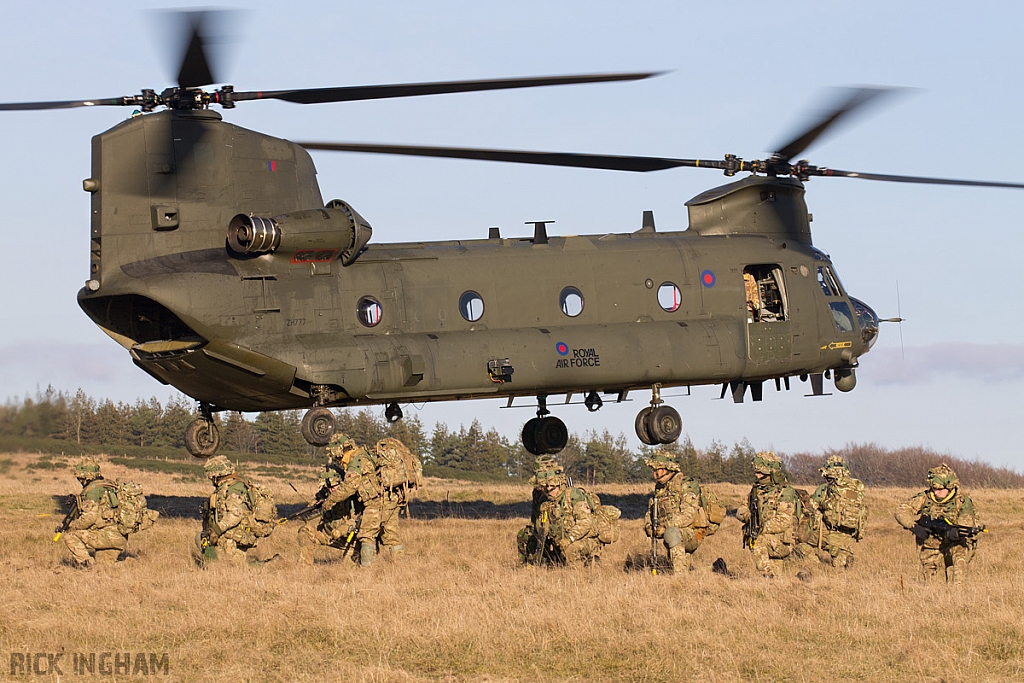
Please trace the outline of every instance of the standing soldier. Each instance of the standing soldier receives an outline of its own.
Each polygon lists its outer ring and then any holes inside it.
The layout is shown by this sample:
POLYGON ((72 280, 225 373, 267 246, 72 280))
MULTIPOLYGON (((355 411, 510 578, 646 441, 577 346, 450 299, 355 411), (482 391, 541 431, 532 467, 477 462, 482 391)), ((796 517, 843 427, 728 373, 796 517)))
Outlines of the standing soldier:
POLYGON ((848 568, 853 564, 855 544, 863 538, 868 516, 868 508, 864 501, 864 484, 859 480, 852 477, 842 456, 829 456, 824 467, 819 470, 826 482, 818 486, 811 498, 821 515, 819 530, 818 547, 828 551, 833 566, 848 568))
POLYGON ((350 437, 339 433, 334 436, 328 450, 329 454, 344 467, 344 480, 333 489, 323 505, 324 513, 337 514, 332 509, 340 505, 342 511, 348 511, 349 499, 355 496, 362 510, 356 536, 359 543, 359 564, 364 567, 371 565, 375 558, 379 545, 382 550, 387 549, 392 558, 400 557, 404 549, 398 533, 398 511, 403 502, 401 491, 385 487, 381 481, 377 455, 360 446, 350 437))
POLYGON ((343 472, 339 469, 340 465, 331 460, 325 468, 322 486, 316 494, 312 512, 315 516, 306 520, 304 525, 298 530, 298 543, 300 548, 299 563, 309 565, 314 564, 314 548, 318 545, 344 548, 346 552, 355 539, 359 514, 362 508, 357 508, 359 499, 355 496, 325 512, 322 506, 330 494, 343 480, 343 472))
POLYGON ((690 558, 706 535, 710 524, 707 512, 701 505, 701 487, 695 480, 682 474, 678 463, 663 452, 659 451, 643 462, 651 468, 655 484, 655 490, 648 503, 648 511, 645 518, 645 532, 648 537, 661 539, 667 551, 670 568, 676 572, 690 569, 690 558))
POLYGON ((974 556, 977 543, 976 535, 985 529, 980 525, 972 498, 960 491, 958 478, 955 473, 946 463, 928 470, 927 481, 929 488, 897 507, 895 515, 897 521, 916 536, 922 570, 926 580, 933 579, 941 569, 945 580, 957 584, 963 583, 967 568, 974 556))
POLYGON ((550 536, 551 509, 555 504, 547 496, 545 485, 550 476, 564 473, 562 468, 551 455, 542 455, 536 458, 534 465, 534 475, 528 482, 533 485, 530 523, 517 534, 517 547, 521 561, 528 564, 541 564, 561 561, 559 552, 550 536))
POLYGON ((263 488, 242 480, 237 476, 235 467, 226 456, 215 456, 206 462, 204 469, 215 490, 202 508, 203 518, 203 528, 194 538, 200 561, 215 560, 224 557, 241 564, 247 563, 247 552, 256 546, 259 538, 269 535, 275 526, 276 512, 272 500, 263 488))
POLYGON ((749 548, 754 558, 756 569, 767 578, 775 578, 778 561, 790 557, 797 542, 794 526, 800 514, 799 498, 795 490, 789 485, 779 457, 773 451, 763 451, 756 454, 752 462, 756 479, 748 496, 747 504, 737 509, 737 518, 744 523, 743 532, 744 545, 749 548))
POLYGON ((98 462, 91 458, 85 458, 74 465, 73 472, 83 488, 75 500, 74 506, 65 521, 57 530, 58 536, 63 535, 64 542, 72 556, 73 565, 77 568, 90 568, 95 562, 113 564, 127 547, 127 535, 120 531, 117 522, 117 510, 118 502, 115 483, 107 480, 101 475, 98 462))

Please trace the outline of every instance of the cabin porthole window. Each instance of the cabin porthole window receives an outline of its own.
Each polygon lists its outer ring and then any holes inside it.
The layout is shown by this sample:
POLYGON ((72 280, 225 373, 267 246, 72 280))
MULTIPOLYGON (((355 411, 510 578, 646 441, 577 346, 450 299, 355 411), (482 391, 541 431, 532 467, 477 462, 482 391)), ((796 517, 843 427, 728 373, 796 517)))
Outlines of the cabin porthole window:
POLYGON ((576 287, 568 286, 563 289, 560 295, 559 301, 562 312, 569 317, 576 317, 583 311, 584 305, 584 299, 582 293, 576 287))
POLYGON ((664 282, 658 289, 658 302, 662 309, 668 312, 674 312, 679 309, 681 302, 681 296, 679 288, 673 282, 664 282))
POLYGON ((360 298, 357 304, 357 317, 360 323, 367 327, 374 327, 380 323, 382 316, 382 306, 375 298, 367 296, 360 298))
POLYGON ((476 322, 482 318, 484 311, 484 302, 481 296, 476 292, 471 290, 463 293, 459 300, 459 309, 461 314, 464 319, 470 322, 476 322))

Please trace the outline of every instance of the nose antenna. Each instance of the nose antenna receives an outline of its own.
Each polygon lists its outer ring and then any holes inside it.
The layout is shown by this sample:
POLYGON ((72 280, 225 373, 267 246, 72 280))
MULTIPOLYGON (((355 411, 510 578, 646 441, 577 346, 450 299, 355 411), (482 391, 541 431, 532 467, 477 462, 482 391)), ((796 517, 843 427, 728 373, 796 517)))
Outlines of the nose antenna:
POLYGON ((891 322, 899 324, 899 328, 901 344, 901 354, 904 361, 905 359, 905 351, 902 328, 902 323, 905 319, 901 316, 901 308, 899 288, 898 279, 896 283, 897 305, 898 313, 897 317, 891 318, 880 319, 879 322, 891 322))

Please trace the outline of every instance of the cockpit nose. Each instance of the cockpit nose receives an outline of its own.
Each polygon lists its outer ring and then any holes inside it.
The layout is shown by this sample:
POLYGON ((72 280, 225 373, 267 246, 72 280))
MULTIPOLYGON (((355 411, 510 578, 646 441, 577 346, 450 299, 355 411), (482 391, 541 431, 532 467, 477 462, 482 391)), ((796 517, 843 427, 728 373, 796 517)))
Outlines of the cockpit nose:
POLYGON ((878 335, 880 321, 876 313, 867 305, 863 302, 850 296, 861 332, 864 349, 863 353, 869 351, 877 339, 878 335))

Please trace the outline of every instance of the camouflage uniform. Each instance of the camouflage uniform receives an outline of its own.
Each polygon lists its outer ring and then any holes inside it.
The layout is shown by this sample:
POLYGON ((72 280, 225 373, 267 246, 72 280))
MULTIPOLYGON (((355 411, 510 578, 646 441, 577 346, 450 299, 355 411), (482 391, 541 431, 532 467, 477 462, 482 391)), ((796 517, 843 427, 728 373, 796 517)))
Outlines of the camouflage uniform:
POLYGON ((962 535, 954 529, 941 536, 918 524, 918 519, 935 520, 945 520, 951 524, 970 526, 981 526, 971 497, 959 490, 959 481, 954 471, 945 463, 928 471, 929 489, 918 494, 896 508, 895 518, 902 526, 915 533, 923 573, 926 580, 936 577, 941 569, 944 579, 955 584, 963 583, 968 566, 974 557, 977 541, 975 537, 962 535), (945 494, 937 493, 946 490, 945 494))
POLYGON ((540 564, 546 562, 560 562, 561 558, 553 539, 549 539, 549 525, 554 502, 548 498, 545 487, 549 477, 564 474, 563 469, 550 455, 541 455, 534 462, 534 475, 528 482, 534 486, 532 493, 531 517, 528 525, 517 533, 517 548, 521 562, 532 564, 540 564))
POLYGON ((88 457, 76 464, 73 469, 75 476, 84 487, 77 497, 79 515, 69 523, 68 530, 63 532, 62 537, 66 546, 71 553, 74 566, 81 568, 91 567, 94 562, 91 554, 95 554, 95 562, 114 563, 127 546, 127 536, 119 531, 116 519, 114 484, 104 479, 100 474, 98 462, 88 457))
POLYGON ((766 577, 776 577, 779 561, 791 555, 797 542, 795 527, 800 511, 799 497, 794 489, 789 485, 780 460, 773 451, 764 451, 756 454, 753 460, 753 468, 757 478, 749 494, 747 504, 737 509, 737 518, 744 523, 744 544, 751 549, 757 570, 766 577))
POLYGON ((214 560, 224 557, 241 564, 247 563, 247 551, 256 546, 258 540, 251 528, 252 523, 249 491, 246 483, 237 477, 234 465, 224 456, 216 456, 206 462, 204 469, 216 489, 203 509, 204 519, 203 530, 195 536, 195 548, 197 559, 201 561, 214 560))
POLYGON ((670 565, 674 572, 690 568, 690 557, 702 541, 709 527, 708 515, 701 505, 701 489, 696 481, 682 474, 677 462, 661 452, 645 460, 645 464, 652 468, 656 483, 654 492, 648 503, 648 509, 645 519, 645 533, 649 537, 661 538, 667 551, 670 565), (656 504, 657 529, 651 528, 656 504))
MULTIPOLYGON (((350 542, 349 536, 350 530, 354 531, 357 516, 363 511, 355 495, 348 500, 325 512, 321 509, 320 514, 308 520, 298 531, 298 543, 300 548, 299 563, 312 565, 314 560, 314 548, 318 545, 346 549, 350 542)), ((319 502, 326 501, 330 494, 343 481, 343 473, 329 462, 323 476, 323 485, 314 498, 319 502)))
POLYGON ((819 470, 826 482, 818 486, 811 498, 821 516, 819 520, 819 537, 822 548, 828 552, 833 566, 847 568, 852 564, 854 557, 854 546, 863 538, 867 507, 864 508, 864 518, 856 528, 842 526, 836 523, 826 515, 826 506, 830 496, 837 487, 858 490, 863 490, 863 484, 858 479, 851 477, 844 459, 840 456, 830 456, 824 467, 819 470))
POLYGON ((344 465, 344 479, 329 495, 323 506, 325 513, 340 504, 347 505, 346 501, 355 496, 362 508, 357 537, 359 544, 359 564, 366 567, 373 563, 378 547, 387 549, 393 558, 400 556, 404 549, 398 531, 398 513, 404 502, 402 491, 386 489, 381 483, 375 458, 366 448, 357 445, 353 439, 342 434, 335 434, 328 449, 329 454, 344 465))

